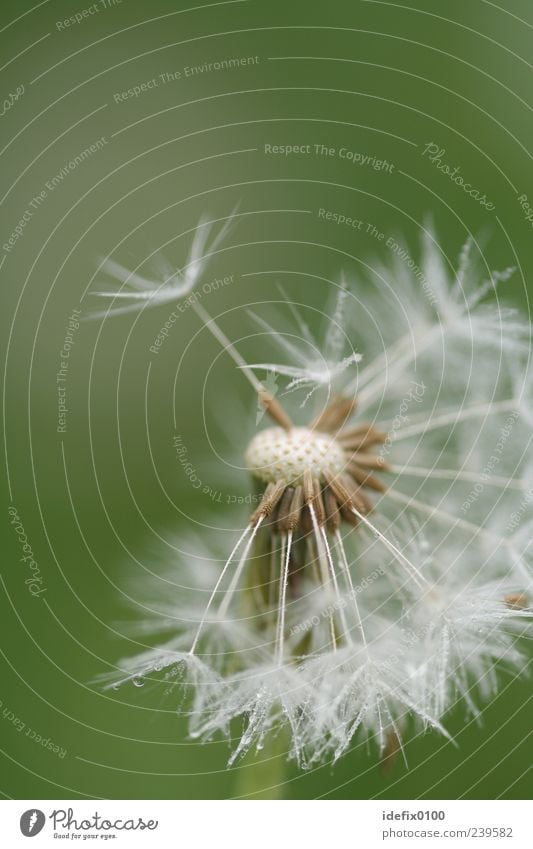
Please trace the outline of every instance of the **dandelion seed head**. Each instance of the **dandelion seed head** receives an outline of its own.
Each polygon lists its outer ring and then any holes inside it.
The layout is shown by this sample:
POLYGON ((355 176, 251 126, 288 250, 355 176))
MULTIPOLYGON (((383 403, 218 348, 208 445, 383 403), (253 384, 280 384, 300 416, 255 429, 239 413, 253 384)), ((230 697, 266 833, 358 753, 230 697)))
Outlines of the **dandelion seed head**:
MULTIPOLYGON (((243 454, 259 500, 220 564, 219 538, 202 540, 205 571, 188 555, 171 562, 160 602, 148 607, 136 633, 157 642, 100 678, 107 685, 165 679, 177 668, 190 696, 189 727, 193 738, 230 737, 236 719, 241 728, 230 763, 286 730, 290 738, 287 755, 303 767, 334 761, 356 746, 370 741, 385 760, 398 751, 407 732, 422 733, 430 729, 446 735, 447 712, 460 700, 476 716, 480 700, 497 691, 500 671, 520 675, 526 664, 520 637, 531 623, 533 495, 531 369, 526 365, 531 325, 490 299, 497 284, 509 278, 509 269, 486 280, 476 278, 470 241, 462 252, 456 274, 448 268, 433 236, 424 239, 421 263, 427 284, 421 297, 419 282, 397 257, 392 272, 402 312, 386 287, 368 285, 359 296, 373 321, 363 321, 351 307, 350 285, 344 278, 328 313, 323 340, 317 339, 284 294, 296 333, 284 333, 261 318, 253 316, 284 361, 247 363, 201 303, 192 308, 253 386, 259 411, 273 422, 251 439, 243 454), (307 393, 292 418, 293 389, 307 393), (290 379, 283 392, 276 394, 275 375, 290 379), (268 372, 270 381, 261 384, 259 369, 268 372)), ((127 290, 104 295, 132 300, 126 311, 183 295, 206 267, 207 222, 202 221, 194 238, 186 274, 166 269, 163 288, 114 264, 106 268, 127 290)), ((228 415, 228 421, 238 440, 243 429, 228 415)), ((216 236, 207 253, 212 256, 221 238, 216 236)))
POLYGON ((302 484, 304 473, 309 468, 314 476, 323 479, 324 472, 334 475, 341 473, 346 463, 345 455, 341 446, 330 435, 317 432, 305 427, 296 427, 287 432, 281 428, 275 427, 263 430, 253 438, 248 447, 245 457, 248 468, 253 476, 265 483, 282 480, 293 485, 302 484))

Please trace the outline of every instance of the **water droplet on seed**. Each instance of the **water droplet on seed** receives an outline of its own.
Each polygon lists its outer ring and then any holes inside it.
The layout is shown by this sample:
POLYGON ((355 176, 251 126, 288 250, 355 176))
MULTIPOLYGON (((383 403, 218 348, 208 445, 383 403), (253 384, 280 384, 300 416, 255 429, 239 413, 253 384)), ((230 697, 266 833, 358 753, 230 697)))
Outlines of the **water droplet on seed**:
POLYGON ((135 676, 132 680, 133 684, 137 687, 141 687, 144 686, 145 682, 144 678, 141 676, 135 676))

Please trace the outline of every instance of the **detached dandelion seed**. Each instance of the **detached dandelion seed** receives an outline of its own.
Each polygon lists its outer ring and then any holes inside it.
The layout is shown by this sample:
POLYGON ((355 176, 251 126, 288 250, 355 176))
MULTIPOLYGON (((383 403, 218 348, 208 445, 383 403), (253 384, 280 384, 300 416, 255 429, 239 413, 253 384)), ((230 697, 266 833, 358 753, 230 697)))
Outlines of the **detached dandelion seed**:
MULTIPOLYGON (((432 729, 446 736, 446 714, 458 701, 475 717, 481 703, 497 689, 500 672, 522 674, 527 666, 521 638, 531 623, 533 502, 525 496, 533 485, 531 454, 533 397, 528 366, 531 325, 493 299, 495 287, 510 276, 510 269, 479 281, 469 241, 461 253, 456 275, 444 263, 431 233, 424 237, 422 270, 432 296, 420 291, 401 261, 379 271, 378 284, 368 280, 358 296, 368 313, 352 310, 354 284, 342 278, 320 342, 282 289, 293 331, 291 340, 259 314, 251 316, 265 338, 278 349, 279 361, 248 363, 202 304, 194 303, 195 314, 229 355, 256 394, 250 406, 251 421, 261 426, 244 451, 244 461, 258 494, 258 504, 247 518, 230 554, 219 560, 218 539, 204 552, 201 570, 184 559, 178 568, 190 587, 175 603, 168 594, 150 603, 153 613, 137 625, 143 636, 165 632, 165 641, 119 664, 120 670, 100 676, 106 686, 162 680, 170 693, 179 680, 190 694, 190 734, 195 738, 229 737, 232 719, 246 719, 229 763, 285 730, 290 740, 288 755, 302 767, 336 760, 361 742, 373 741, 387 772, 411 735, 432 729), (405 325, 382 282, 394 277, 395 297, 409 305, 409 325, 405 325), (275 397, 275 375, 290 379, 284 393, 275 397), (291 395, 303 388, 304 402, 296 405, 291 395), (306 346, 321 352, 315 359, 305 355, 306 346), (266 416, 257 415, 256 400, 266 416), (265 384, 256 374, 267 372, 265 384)), ((103 269, 123 287, 98 293, 112 300, 106 318, 179 299, 190 293, 230 229, 231 216, 208 245, 213 224, 203 218, 195 233, 185 269, 153 281, 109 260, 103 269)), ((173 571, 165 566, 165 581, 172 583, 173 571)))

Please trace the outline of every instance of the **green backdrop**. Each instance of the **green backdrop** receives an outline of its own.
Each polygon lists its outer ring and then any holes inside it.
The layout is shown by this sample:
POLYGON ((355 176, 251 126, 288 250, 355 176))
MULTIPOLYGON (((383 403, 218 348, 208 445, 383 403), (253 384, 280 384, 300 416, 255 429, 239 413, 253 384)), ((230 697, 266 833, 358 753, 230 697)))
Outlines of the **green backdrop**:
MULTIPOLYGON (((452 262, 470 232, 485 239, 488 267, 518 266, 505 295, 527 310, 533 239, 525 203, 533 201, 529 144, 533 133, 531 56, 533 9, 529 0, 450 2, 359 0, 184 3, 167 0, 107 2, 6 0, 2 5, 2 125, 2 326, 6 355, 4 409, 6 478, 2 565, 2 793, 11 798, 228 798, 241 793, 250 759, 227 771, 227 744, 200 745, 186 740, 183 723, 159 692, 130 688, 103 694, 88 682, 135 647, 121 634, 122 622, 136 617, 126 604, 129 577, 174 556, 171 544, 195 520, 238 526, 243 514, 194 490, 176 459, 173 437, 180 432, 199 478, 228 496, 246 491, 246 476, 235 468, 256 403, 191 311, 180 316, 157 355, 149 349, 171 310, 167 307, 103 322, 82 322, 68 335, 69 318, 95 307, 88 293, 102 255, 133 266, 162 245, 175 265, 185 262, 190 230, 203 213, 222 219, 239 203, 238 224, 208 273, 208 280, 233 276, 230 284, 212 290, 204 302, 234 340, 251 332, 244 305, 280 297, 274 285, 281 278, 294 299, 321 308, 329 281, 343 269, 364 296, 363 265, 391 256, 385 241, 393 235, 417 261, 421 225, 432 216, 444 251, 452 262), (38 568, 40 594, 34 596, 8 509, 14 504, 38 568), (478 196, 467 195, 424 151, 429 144, 476 189, 478 196), (362 221, 360 228, 337 223, 320 209, 362 221), (59 398, 68 409, 57 428, 59 398), (225 434, 226 417, 234 431, 233 445, 225 434), (222 455, 222 466, 213 463, 213 448, 222 455), (242 408, 242 429, 233 411, 242 408)), ((387 778, 360 744, 338 764, 301 773, 289 766, 281 793, 287 798, 519 798, 527 795, 530 684, 507 679, 476 725, 460 709, 447 718, 458 747, 429 734, 407 742, 408 770, 399 762, 387 778)), ((260 784, 266 797, 280 792, 271 786, 267 759, 260 784)))

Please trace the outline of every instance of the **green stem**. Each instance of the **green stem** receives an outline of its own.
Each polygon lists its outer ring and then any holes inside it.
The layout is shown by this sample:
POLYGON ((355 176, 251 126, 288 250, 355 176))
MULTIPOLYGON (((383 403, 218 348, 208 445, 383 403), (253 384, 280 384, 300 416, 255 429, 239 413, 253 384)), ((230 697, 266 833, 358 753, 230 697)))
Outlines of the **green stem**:
POLYGON ((283 732, 266 739, 264 748, 258 754, 254 750, 246 755, 239 763, 239 767, 234 770, 236 777, 233 790, 233 798, 258 799, 285 799, 288 742, 286 734, 283 732))

